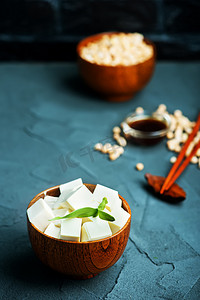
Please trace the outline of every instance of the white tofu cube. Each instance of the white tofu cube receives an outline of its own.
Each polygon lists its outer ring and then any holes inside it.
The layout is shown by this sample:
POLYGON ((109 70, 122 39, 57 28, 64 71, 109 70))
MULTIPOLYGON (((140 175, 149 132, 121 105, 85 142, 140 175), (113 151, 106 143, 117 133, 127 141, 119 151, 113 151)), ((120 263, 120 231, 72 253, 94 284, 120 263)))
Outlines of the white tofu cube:
POLYGON ((70 219, 66 219, 62 221, 61 226, 60 235, 60 239, 71 241, 81 242, 80 241, 81 229, 82 219, 80 218, 74 218, 70 219))
POLYGON ((122 200, 120 199, 117 191, 101 185, 99 184, 97 184, 93 194, 94 199, 100 203, 103 199, 105 197, 107 198, 108 202, 106 206, 106 208, 110 211, 111 211, 116 208, 122 206, 122 200))
POLYGON ((67 192, 63 192, 63 194, 61 194, 58 198, 58 199, 55 203, 53 209, 68 209, 69 207, 66 202, 67 199, 73 192, 70 193, 66 191, 67 192))
POLYGON ((81 242, 92 241, 102 239, 111 236, 112 234, 110 227, 107 221, 102 220, 97 217, 93 222, 87 222, 82 225, 81 232, 81 242))
POLYGON ((58 202, 58 197, 54 197, 52 196, 46 195, 44 199, 44 201, 48 204, 51 209, 53 209, 53 208, 55 204, 57 200, 58 202))
POLYGON ((66 202, 67 199, 78 189, 82 186, 83 186, 82 179, 80 178, 73 181, 60 185, 60 192, 61 192, 60 196, 59 196, 57 201, 54 206, 54 209, 59 208, 69 208, 66 202))
MULTIPOLYGON (((53 213, 55 217, 62 217, 70 213, 70 211, 66 209, 57 209, 53 210, 53 213)), ((52 221, 55 226, 59 227, 61 226, 61 222, 63 221, 61 218, 60 220, 56 220, 52 221)))
POLYGON ((37 227, 37 228, 43 232, 44 232, 45 228, 50 224, 50 219, 54 218, 54 215, 51 209, 45 201, 42 198, 37 201, 29 208, 27 210, 27 214, 29 219, 31 223, 37 227))
POLYGON ((59 188, 60 188, 61 195, 64 191, 69 191, 69 192, 82 186, 83 184, 82 179, 80 178, 66 183, 65 184, 61 184, 59 188))
POLYGON ((66 202, 68 205, 70 209, 74 210, 85 207, 90 207, 97 208, 98 206, 98 202, 93 200, 93 195, 85 185, 84 185, 80 188, 69 197, 66 202))
POLYGON ((43 232, 46 234, 52 237, 59 239, 60 235, 60 228, 56 227, 53 223, 50 223, 47 227, 45 231, 43 232))
POLYGON ((109 222, 110 227, 112 232, 112 234, 114 234, 118 231, 125 225, 128 220, 130 216, 130 214, 121 207, 122 208, 118 208, 114 210, 112 210, 112 215, 115 219, 115 221, 111 222, 109 222))
POLYGON ((53 212, 55 217, 62 217, 69 213, 69 210, 65 209, 54 209, 53 212))

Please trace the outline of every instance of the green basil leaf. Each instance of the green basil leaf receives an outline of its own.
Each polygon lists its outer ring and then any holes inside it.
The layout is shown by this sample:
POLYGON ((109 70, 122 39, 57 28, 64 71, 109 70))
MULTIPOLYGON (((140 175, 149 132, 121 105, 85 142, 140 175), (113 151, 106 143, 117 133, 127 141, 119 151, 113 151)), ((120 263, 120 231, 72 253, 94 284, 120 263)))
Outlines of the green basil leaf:
POLYGON ((98 209, 100 210, 104 210, 106 205, 108 202, 107 198, 105 196, 100 204, 99 203, 98 209))
POLYGON ((99 218, 103 219, 101 220, 111 221, 115 221, 115 218, 109 214, 103 211, 99 210, 98 214, 99 212, 99 218))
POLYGON ((98 215, 98 209, 93 208, 89 207, 86 207, 78 209, 67 215, 62 217, 56 217, 50 220, 51 221, 63 219, 70 218, 80 218, 89 217, 93 216, 93 217, 98 215))
POLYGON ((96 213, 94 213, 93 217, 97 217, 98 215, 99 211, 100 210, 96 209, 96 213))

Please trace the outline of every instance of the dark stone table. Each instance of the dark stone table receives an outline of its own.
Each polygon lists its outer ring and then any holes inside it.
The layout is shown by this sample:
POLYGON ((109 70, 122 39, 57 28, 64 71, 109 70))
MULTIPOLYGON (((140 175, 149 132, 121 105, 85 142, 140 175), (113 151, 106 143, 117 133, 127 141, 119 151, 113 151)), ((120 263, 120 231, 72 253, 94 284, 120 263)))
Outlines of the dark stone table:
POLYGON ((145 189, 144 172, 161 175, 166 175, 170 167, 169 159, 173 154, 166 149, 166 140, 153 147, 127 146, 124 155, 112 163, 105 155, 93 151, 93 147, 96 142, 112 141, 112 128, 120 122, 139 105, 153 111, 161 103, 165 103, 171 113, 178 108, 193 121, 200 107, 200 62, 189 63, 159 62, 152 80, 147 87, 130 101, 125 103, 107 103, 88 90, 79 78, 75 63, 29 64, 1 64, 0 69, 0 174, 1 178, 0 217, 0 243, 1 247, 0 264, 0 298, 14 300, 43 299, 92 299, 134 299, 138 300, 157 299, 200 299, 200 243, 199 239, 200 223, 200 169, 195 165, 190 165, 177 182, 187 191, 187 198, 184 202, 174 205, 160 201, 145 189), (124 254, 114 266, 92 279, 81 281, 69 280, 43 266, 34 255, 28 237, 26 225, 26 208, 31 199, 39 192, 49 187, 72 180, 81 176, 86 183, 101 183, 117 190, 128 202, 132 210, 132 221, 130 237, 124 254), (145 169, 141 172, 136 171, 135 164, 140 161, 144 163, 145 169))

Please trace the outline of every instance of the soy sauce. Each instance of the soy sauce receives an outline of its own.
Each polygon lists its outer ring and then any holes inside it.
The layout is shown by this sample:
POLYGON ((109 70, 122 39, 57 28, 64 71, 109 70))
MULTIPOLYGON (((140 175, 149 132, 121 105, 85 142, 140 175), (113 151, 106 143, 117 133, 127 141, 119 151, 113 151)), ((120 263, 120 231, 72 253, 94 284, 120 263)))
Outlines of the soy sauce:
POLYGON ((148 118, 148 119, 137 120, 133 122, 128 124, 133 129, 145 132, 153 132, 162 130, 167 128, 166 124, 163 122, 152 118, 148 118))
POLYGON ((135 143, 143 145, 152 145, 156 144, 162 140, 165 135, 165 132, 163 135, 162 131, 165 131, 167 128, 167 124, 164 122, 154 118, 146 118, 134 121, 128 123, 129 127, 130 127, 135 130, 138 131, 138 134, 134 133, 130 134, 128 133, 126 136, 127 139, 134 142, 135 143))

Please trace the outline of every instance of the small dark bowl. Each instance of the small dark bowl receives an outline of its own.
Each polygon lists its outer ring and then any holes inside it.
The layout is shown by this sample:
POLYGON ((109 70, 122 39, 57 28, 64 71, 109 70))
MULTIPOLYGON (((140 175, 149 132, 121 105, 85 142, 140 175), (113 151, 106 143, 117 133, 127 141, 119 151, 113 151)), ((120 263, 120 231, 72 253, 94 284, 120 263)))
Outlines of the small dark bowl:
POLYGON ((109 101, 118 102, 129 100, 135 93, 144 88, 152 76, 154 70, 155 62, 155 45, 149 40, 145 39, 146 44, 152 45, 154 50, 152 57, 148 59, 141 63, 136 64, 127 66, 122 65, 112 66, 104 65, 100 65, 96 63, 92 63, 82 58, 80 54, 82 48, 87 46, 88 43, 96 41, 100 39, 105 35, 119 34, 119 32, 111 32, 109 33, 102 33, 90 36, 80 41, 77 47, 78 61, 81 76, 89 87, 101 94, 103 97, 109 101))
MULTIPOLYGON (((129 206, 125 199, 119 196, 122 201, 122 206, 130 215, 129 219, 123 228, 113 235, 107 238, 95 241, 87 242, 75 242, 58 239, 48 236, 34 226, 27 217, 27 222, 29 237, 32 247, 36 255, 44 264, 57 271, 75 279, 85 279, 90 278, 107 269, 117 262, 123 253, 129 237, 131 218, 131 211, 129 206)), ((59 186, 55 186, 44 191, 35 196, 29 204, 28 208, 41 198, 44 198, 45 194, 53 196, 59 196, 59 186)), ((90 191, 94 192, 95 185, 89 184, 85 184, 90 191)))
POLYGON ((134 142, 135 143, 145 145, 152 145, 157 143, 161 141, 166 135, 169 129, 170 123, 170 118, 168 114, 161 114, 156 112, 152 113, 145 111, 144 112, 139 114, 135 113, 132 114, 127 117, 121 124, 122 129, 124 134, 127 139, 134 142), (150 128, 144 131, 136 129, 131 127, 130 124, 134 124, 134 122, 142 121, 146 121, 147 120, 156 121, 157 124, 155 124, 154 125, 154 129, 150 128), (156 125, 157 125, 157 129, 156 130, 156 125), (161 126, 159 129, 159 125, 161 126))

